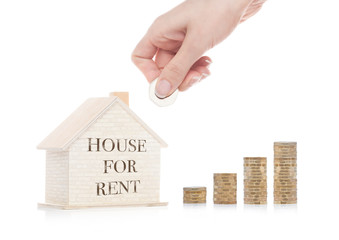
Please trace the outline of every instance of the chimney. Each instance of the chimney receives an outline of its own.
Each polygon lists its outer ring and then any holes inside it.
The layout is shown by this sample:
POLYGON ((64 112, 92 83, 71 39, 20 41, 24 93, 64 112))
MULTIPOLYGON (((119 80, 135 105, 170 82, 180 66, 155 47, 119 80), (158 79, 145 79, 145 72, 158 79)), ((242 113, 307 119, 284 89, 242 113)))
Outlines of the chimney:
POLYGON ((129 92, 112 92, 108 95, 111 97, 117 96, 115 97, 117 97, 122 101, 128 106, 129 106, 129 92))

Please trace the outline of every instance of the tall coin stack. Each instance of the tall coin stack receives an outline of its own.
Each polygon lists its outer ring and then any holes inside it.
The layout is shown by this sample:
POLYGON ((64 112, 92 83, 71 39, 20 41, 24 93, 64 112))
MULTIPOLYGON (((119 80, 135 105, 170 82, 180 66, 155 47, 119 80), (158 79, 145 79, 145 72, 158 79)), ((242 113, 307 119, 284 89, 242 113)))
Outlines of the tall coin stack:
POLYGON ((214 173, 214 195, 213 199, 215 204, 236 204, 237 202, 237 174, 235 173, 214 173))
POLYGON ((297 204, 297 142, 274 142, 274 204, 297 204))
POLYGON ((267 177, 266 173, 267 165, 267 157, 244 157, 244 204, 267 204, 267 177))
POLYGON ((188 204, 197 203, 206 203, 206 187, 187 187, 183 188, 183 203, 190 203, 188 204))

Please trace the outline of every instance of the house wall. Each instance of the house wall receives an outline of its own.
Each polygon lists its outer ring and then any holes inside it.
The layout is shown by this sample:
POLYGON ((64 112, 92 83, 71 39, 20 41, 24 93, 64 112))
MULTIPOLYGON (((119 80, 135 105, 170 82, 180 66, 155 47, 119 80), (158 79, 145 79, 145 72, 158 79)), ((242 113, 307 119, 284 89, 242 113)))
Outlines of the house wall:
POLYGON ((60 151, 46 151, 46 171, 45 194, 45 199, 46 203, 63 205, 68 204, 68 164, 69 156, 68 152, 60 151))
POLYGON ((70 170, 69 189, 69 204, 75 206, 107 205, 118 204, 146 203, 159 202, 160 180, 160 144, 134 119, 116 102, 112 107, 90 127, 79 139, 74 142, 70 148, 70 159, 69 164, 70 170), (94 145, 91 153, 89 150, 89 142, 88 138, 101 138, 102 141, 106 138, 117 139, 142 139, 146 140, 146 152, 118 152, 116 149, 111 152, 105 152, 102 148, 97 153, 94 145), (130 184, 129 193, 123 189, 122 194, 102 195, 97 195, 97 183, 106 183, 105 193, 108 193, 108 182, 140 180, 137 184, 137 193, 133 191, 133 184, 130 184), (134 160, 136 172, 129 172, 118 173, 111 169, 108 169, 108 173, 104 173, 104 160, 134 160))

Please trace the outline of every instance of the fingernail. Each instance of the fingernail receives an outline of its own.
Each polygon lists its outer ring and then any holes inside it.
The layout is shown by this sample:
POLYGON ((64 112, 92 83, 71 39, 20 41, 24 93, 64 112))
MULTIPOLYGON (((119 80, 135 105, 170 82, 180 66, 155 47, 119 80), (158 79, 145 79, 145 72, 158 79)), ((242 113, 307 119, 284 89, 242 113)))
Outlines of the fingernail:
POLYGON ((201 77, 193 77, 189 84, 189 87, 191 87, 198 83, 200 78, 201 77))
POLYGON ((193 77, 190 83, 190 86, 192 86, 197 83, 201 81, 202 79, 202 75, 197 76, 193 77))
POLYGON ((202 75, 200 81, 201 81, 209 76, 211 74, 202 73, 202 75))
POLYGON ((165 80, 160 80, 156 87, 156 91, 155 92, 157 96, 157 97, 162 98, 164 98, 168 96, 172 88, 171 83, 169 81, 165 80))
POLYGON ((212 63, 212 61, 207 59, 204 61, 209 64, 205 67, 209 68, 212 63))
POLYGON ((204 73, 203 73, 199 76, 197 76, 193 77, 189 84, 190 86, 190 87, 200 82, 204 79, 209 76, 208 74, 204 73))

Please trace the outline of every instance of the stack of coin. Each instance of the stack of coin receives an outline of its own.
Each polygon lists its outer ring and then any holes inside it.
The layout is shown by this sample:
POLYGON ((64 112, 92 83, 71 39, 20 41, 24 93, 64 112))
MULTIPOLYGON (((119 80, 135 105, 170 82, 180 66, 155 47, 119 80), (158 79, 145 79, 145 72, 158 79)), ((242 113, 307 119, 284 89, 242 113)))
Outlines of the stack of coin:
POLYGON ((297 142, 275 142, 274 145, 274 204, 297 204, 297 142))
POLYGON ((186 203, 206 203, 206 187, 184 187, 183 190, 183 202, 186 203))
POLYGON ((215 204, 236 204, 237 202, 237 174, 235 173, 214 173, 214 195, 213 199, 215 204))
POLYGON ((267 158, 265 157, 244 157, 244 204, 267 204, 267 178, 266 174, 267 158))

